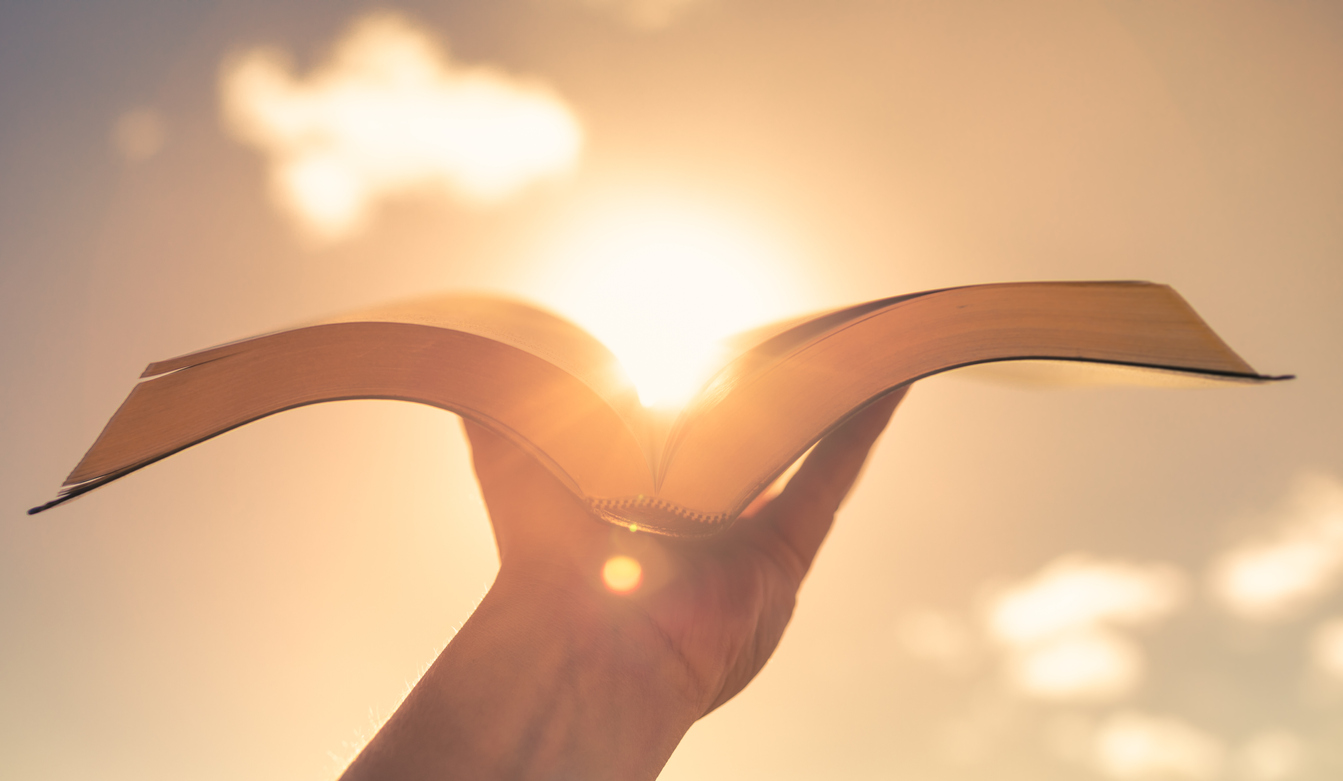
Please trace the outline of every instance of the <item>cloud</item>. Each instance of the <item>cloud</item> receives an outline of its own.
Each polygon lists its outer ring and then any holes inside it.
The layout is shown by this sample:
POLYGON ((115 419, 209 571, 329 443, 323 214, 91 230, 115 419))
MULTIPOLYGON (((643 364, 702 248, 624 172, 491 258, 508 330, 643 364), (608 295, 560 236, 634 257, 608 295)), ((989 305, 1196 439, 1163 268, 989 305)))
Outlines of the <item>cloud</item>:
POLYGON ((1081 554, 1072 554, 1055 560, 1025 582, 1000 591, 989 603, 989 627, 996 637, 1013 645, 1031 644, 1075 629, 1105 624, 1140 625, 1164 618, 1180 606, 1183 600, 1183 578, 1176 568, 1162 564, 1145 565, 1097 559, 1081 554))
POLYGON ((137 108, 122 113, 114 123, 111 136, 114 149, 128 162, 141 162, 150 159, 159 152, 166 140, 166 130, 164 122, 159 112, 148 108, 137 108))
POLYGON ((1307 762, 1308 749, 1305 741, 1291 731, 1276 728, 1257 731, 1232 750, 1219 737, 1180 719, 1127 709, 1113 712, 1099 722, 1077 711, 1063 712, 1047 723, 1044 736, 1047 744, 1060 759, 1090 768, 1103 776, 1121 781, 1199 781, 1203 779, 1238 779, 1242 781, 1286 781, 1299 777, 1307 762))
POLYGON ((707 0, 568 0, 589 8, 612 16, 636 28, 648 30, 664 29, 672 24, 692 8, 704 4, 707 0))
POLYGON ((574 166, 582 144, 582 129, 572 110, 549 87, 485 67, 465 67, 454 62, 433 37, 401 16, 383 12, 359 19, 336 44, 327 60, 303 77, 295 77, 287 54, 275 49, 253 49, 230 59, 221 72, 221 106, 226 125, 237 139, 258 148, 269 158, 272 192, 279 203, 315 235, 328 238, 344 237, 363 227, 377 202, 411 193, 440 192, 474 204, 500 201, 541 178, 560 174, 574 166))
POLYGON ((1139 781, 1149 779, 1201 781, 1218 777, 1225 760, 1225 748, 1216 737, 1178 719, 1125 710, 1111 715, 1098 728, 1093 740, 1093 763, 1103 775, 1114 779, 1139 781))
POLYGON ((1141 683, 1146 667, 1142 652, 1132 640, 1105 628, 1092 627, 1065 633, 1040 644, 1018 650, 1009 657, 1007 670, 1009 682, 1021 692, 1043 699, 1066 700, 1111 701, 1127 695, 1141 683))
POLYGON ((1153 623, 1169 616, 1183 604, 1184 586, 1180 572, 1169 565, 1108 561, 1075 554, 1058 559, 1027 580, 996 592, 987 600, 984 616, 987 633, 1007 650, 1006 669, 1009 683, 1024 694, 1048 700, 1113 700, 1130 693, 1141 681, 1146 667, 1138 645, 1114 629, 1119 626, 1138 626, 1153 623))
POLYGON ((1215 597, 1233 613, 1250 620, 1269 621, 1290 617, 1307 609, 1343 580, 1343 484, 1334 478, 1322 475, 1302 476, 1273 524, 1276 528, 1258 539, 1249 540, 1226 551, 1215 559, 1210 572, 1210 586, 1215 597))

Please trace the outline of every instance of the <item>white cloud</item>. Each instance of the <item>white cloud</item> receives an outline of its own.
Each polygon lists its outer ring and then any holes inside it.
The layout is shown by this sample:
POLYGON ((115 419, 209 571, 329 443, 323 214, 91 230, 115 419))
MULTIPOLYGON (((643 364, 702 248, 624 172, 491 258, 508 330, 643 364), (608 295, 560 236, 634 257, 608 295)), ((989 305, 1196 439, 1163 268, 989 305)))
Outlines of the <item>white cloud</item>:
POLYGON ((582 143, 582 129, 570 108, 550 88, 485 67, 465 67, 452 61, 434 37, 400 16, 380 12, 357 21, 335 45, 328 60, 303 77, 295 77, 285 52, 256 48, 228 61, 221 75, 222 110, 229 130, 240 140, 259 148, 270 159, 272 188, 277 201, 317 235, 332 238, 350 234, 362 226, 377 201, 414 192, 439 191, 473 203, 504 199, 537 179, 565 172, 574 165, 582 143))
POLYGON ((1225 749, 1216 737, 1175 718, 1153 716, 1134 711, 1121 711, 1107 718, 1097 730, 1093 740, 1093 761, 1097 769, 1107 777, 1126 781, 1186 779, 1192 781, 1217 778, 1224 763, 1225 749))
POLYGON ((1079 701, 1110 701, 1124 696, 1137 687, 1145 672, 1145 662, 1141 651, 1133 641, 1111 630, 1099 627, 1090 627, 1052 637, 1046 642, 1020 649, 1009 656, 1007 670, 1008 680, 1019 691, 1041 699, 1079 701))
POLYGON ((1141 625, 1164 618, 1180 606, 1184 597, 1183 578, 1178 570, 1166 564, 1142 565, 1119 561, 1110 561, 1074 554, 1057 559, 1027 581, 999 592, 989 603, 989 627, 992 634, 1004 642, 1016 646, 1031 644, 1080 629, 1103 625, 1141 625))
POLYGON ((1168 616, 1183 604, 1184 588, 1182 574, 1170 565, 1108 561, 1075 554, 1054 561, 1023 582, 1000 590, 988 599, 984 616, 987 632, 1006 649, 1006 680, 1017 690, 1032 697, 1063 701, 1110 701, 1127 695, 1142 682, 1146 661, 1136 643, 1116 631, 1115 627, 1150 624, 1168 616))
POLYGON ((1300 613, 1338 585, 1343 576, 1343 484, 1328 476, 1312 475, 1300 478, 1284 509, 1274 524, 1276 528, 1262 537, 1234 547, 1217 557, 1211 569, 1210 582, 1213 593, 1231 611, 1247 619, 1265 621, 1285 618, 1300 613))
POLYGON ((707 0, 570 0, 586 7, 612 16, 634 27, 649 30, 662 29, 671 25, 692 8, 704 4, 707 0))

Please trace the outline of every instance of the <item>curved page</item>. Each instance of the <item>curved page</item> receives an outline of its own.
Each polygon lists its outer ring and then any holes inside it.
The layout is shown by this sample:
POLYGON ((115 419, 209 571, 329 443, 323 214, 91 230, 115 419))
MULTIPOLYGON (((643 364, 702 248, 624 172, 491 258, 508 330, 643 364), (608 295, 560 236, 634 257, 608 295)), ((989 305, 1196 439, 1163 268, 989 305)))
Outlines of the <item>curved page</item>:
MULTIPOLYGON (((142 379, 66 482, 67 499, 227 430, 286 409, 323 401, 366 398, 401 399, 442 407, 490 426, 530 451, 579 496, 652 493, 652 477, 634 408, 638 399, 616 373, 603 376, 599 366, 610 353, 588 350, 580 341, 565 345, 565 336, 504 316, 515 332, 510 342, 531 341, 532 351, 500 341, 499 323, 475 318, 471 330, 496 333, 490 337, 457 328, 402 322, 336 322, 263 336, 151 365, 142 379)), ((566 324, 593 345, 596 341, 566 324)))
POLYGON ((898 299, 886 307, 866 312, 765 365, 747 355, 722 372, 679 435, 657 495, 661 502, 686 509, 711 524, 729 521, 777 474, 837 424, 894 387, 952 368, 989 362, 1028 359, 1084 361, 1194 373, 1216 380, 1256 380, 1265 379, 1231 351, 1171 288, 1147 283, 1021 283, 958 288, 898 299))

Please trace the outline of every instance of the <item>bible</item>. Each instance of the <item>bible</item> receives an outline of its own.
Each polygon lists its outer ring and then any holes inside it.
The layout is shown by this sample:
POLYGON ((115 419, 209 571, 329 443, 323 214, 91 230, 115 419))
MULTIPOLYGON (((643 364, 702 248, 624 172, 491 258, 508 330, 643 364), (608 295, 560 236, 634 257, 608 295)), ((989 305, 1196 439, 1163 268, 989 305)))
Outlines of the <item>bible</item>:
POLYGON ((482 297, 444 296, 358 312, 304 327, 263 335, 151 364, 52 502, 29 511, 40 512, 243 424, 298 406, 342 399, 397 399, 434 405, 481 423, 513 441, 539 460, 598 518, 621 526, 676 536, 704 536, 722 530, 821 438, 870 403, 899 387, 940 372, 1019 361, 1046 371, 1118 369, 1164 383, 1254 383, 1286 378, 1260 375, 1226 345, 1172 288, 1147 282, 1033 282, 957 287, 882 299, 759 328, 731 340, 725 359, 693 398, 674 413, 645 408, 612 353, 582 329, 548 312, 520 302, 482 297))

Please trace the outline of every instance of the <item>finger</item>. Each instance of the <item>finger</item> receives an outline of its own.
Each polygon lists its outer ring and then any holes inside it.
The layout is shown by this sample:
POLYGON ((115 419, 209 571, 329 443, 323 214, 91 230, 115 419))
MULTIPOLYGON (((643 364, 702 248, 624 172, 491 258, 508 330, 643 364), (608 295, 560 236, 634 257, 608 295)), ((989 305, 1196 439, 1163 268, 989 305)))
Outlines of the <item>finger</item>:
POLYGON ((829 530, 835 514, 859 476, 872 447, 909 389, 904 385, 867 407, 828 435, 820 442, 782 492, 770 505, 771 520, 776 534, 796 555, 805 574, 829 530))
POLYGON ((463 426, 471 447, 474 468, 495 534, 501 557, 514 548, 550 545, 570 532, 565 530, 572 525, 591 523, 587 513, 570 491, 535 458, 507 438, 480 424, 463 418, 463 426))
POLYGON ((503 436, 484 426, 463 417, 463 428, 470 446, 477 479, 487 496, 487 501, 496 496, 508 496, 507 486, 535 482, 538 478, 535 472, 542 469, 527 453, 503 436))

